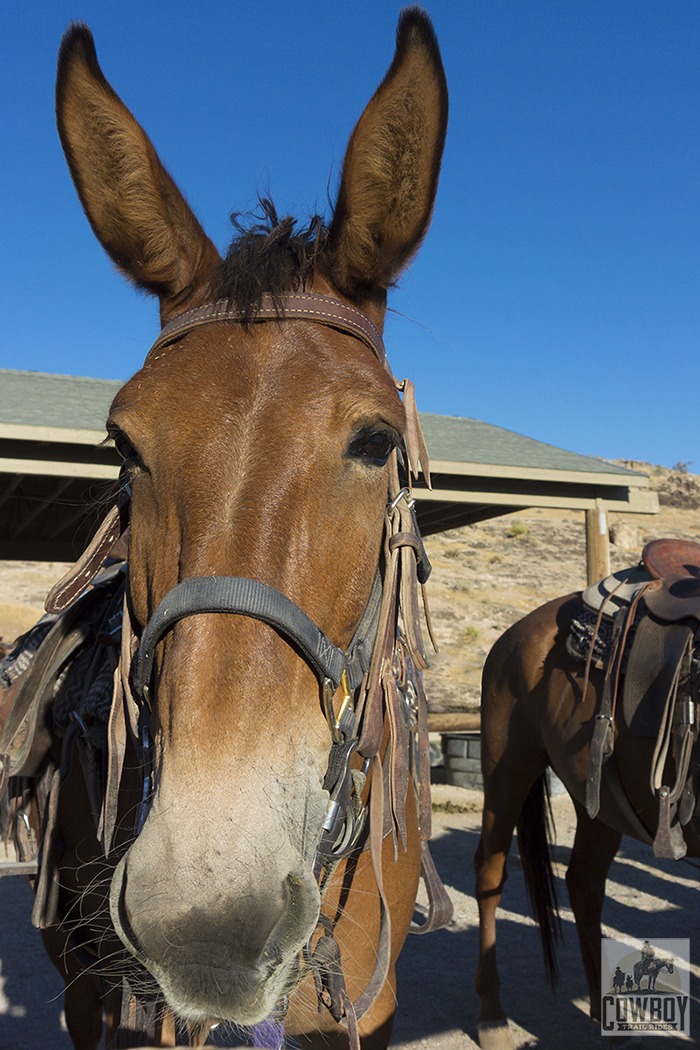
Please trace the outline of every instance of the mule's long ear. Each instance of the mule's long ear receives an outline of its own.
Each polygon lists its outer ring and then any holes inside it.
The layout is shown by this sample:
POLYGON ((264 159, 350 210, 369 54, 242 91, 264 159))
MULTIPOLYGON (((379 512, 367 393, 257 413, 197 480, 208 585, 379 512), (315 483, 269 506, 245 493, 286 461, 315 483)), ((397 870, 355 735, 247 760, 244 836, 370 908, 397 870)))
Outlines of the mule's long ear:
POLYGON ((162 165, 148 137, 104 77, 97 60, 92 36, 86 25, 76 24, 65 33, 59 53, 56 92, 57 127, 76 190, 97 238, 119 268, 141 288, 160 297, 165 318, 176 308, 193 305, 197 290, 205 284, 220 259, 217 250, 204 233, 182 195, 162 165))
POLYGON ((327 261, 332 279, 340 290, 358 300, 385 291, 417 250, 429 226, 435 197, 447 123, 448 102, 446 81, 437 42, 430 20, 422 10, 416 7, 404 10, 398 23, 396 53, 387 75, 369 103, 352 134, 345 157, 338 199, 330 229, 327 261))

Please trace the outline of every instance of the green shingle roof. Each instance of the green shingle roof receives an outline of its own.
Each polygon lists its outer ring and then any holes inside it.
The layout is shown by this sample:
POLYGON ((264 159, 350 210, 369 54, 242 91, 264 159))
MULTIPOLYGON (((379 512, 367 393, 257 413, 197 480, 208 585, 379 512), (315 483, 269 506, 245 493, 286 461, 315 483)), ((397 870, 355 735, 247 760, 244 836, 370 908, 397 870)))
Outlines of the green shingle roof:
POLYGON ((607 462, 568 451, 475 419, 420 412, 421 423, 431 459, 445 462, 484 464, 525 468, 628 475, 634 472, 607 462))
POLYGON ((102 431, 111 402, 123 383, 118 381, 4 369, 0 369, 0 423, 7 424, 102 431))

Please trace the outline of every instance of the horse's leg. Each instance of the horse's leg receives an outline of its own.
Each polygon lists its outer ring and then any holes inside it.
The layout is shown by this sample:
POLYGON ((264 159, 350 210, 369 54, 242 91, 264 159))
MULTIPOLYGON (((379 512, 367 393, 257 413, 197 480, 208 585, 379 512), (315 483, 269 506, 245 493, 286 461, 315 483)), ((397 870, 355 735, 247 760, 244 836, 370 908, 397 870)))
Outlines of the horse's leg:
POLYGON ((500 998, 500 979, 497 966, 496 945, 496 915, 507 876, 506 864, 514 829, 533 783, 546 766, 546 758, 533 743, 526 767, 505 749, 497 755, 490 753, 488 743, 482 738, 482 769, 484 777, 484 800, 481 836, 474 860, 476 872, 476 897, 479 913, 479 955, 474 983, 481 1002, 480 1012, 476 1024, 479 1045, 486 1050, 509 1050, 515 1045, 500 998))
POLYGON ((483 820, 481 836, 474 859, 476 874, 475 894, 479 913, 479 954, 474 983, 481 1005, 476 1024, 479 1045, 487 1050, 510 1050, 514 1045, 508 1026, 508 1021, 500 999, 500 978, 498 973, 496 953, 496 915, 507 876, 506 862, 521 803, 521 798, 504 811, 491 804, 485 783, 483 820))
POLYGON ((484 796, 481 834, 474 860, 476 875, 475 894, 479 912, 479 953, 474 982, 481 1004, 476 1026, 479 1045, 486 1050, 511 1050, 514 1044, 500 997, 500 982, 496 953, 496 915, 507 876, 506 863, 515 826, 532 785, 546 766, 546 755, 528 727, 521 724, 516 712, 517 700, 502 669, 507 663, 507 655, 502 661, 499 651, 507 640, 506 635, 492 650, 485 666, 482 685, 481 759, 484 796), (510 723, 512 732, 503 732, 510 723))
MULTIPOLYGON (((493 1050, 514 1046, 501 1000, 496 955, 496 914, 506 877, 506 863, 513 832, 526 802, 530 798, 529 812, 524 815, 531 867, 530 876, 544 881, 544 886, 534 887, 541 910, 549 916, 553 905, 550 899, 549 856, 546 844, 544 797, 531 791, 548 767, 548 753, 543 728, 557 720, 549 712, 558 710, 566 699, 570 702, 568 677, 552 677, 559 661, 554 649, 559 643, 570 611, 577 606, 578 598, 567 596, 540 608, 509 629, 494 645, 485 663, 482 679, 481 716, 481 759, 484 782, 484 800, 482 832, 475 859, 477 901, 480 915, 479 956, 474 984, 482 1002, 476 1028, 480 1046, 493 1050), (532 858, 530 851, 539 849, 544 840, 544 856, 532 858)), ((543 946, 551 958, 554 950, 546 945, 551 932, 544 931, 543 946)))
POLYGON ((76 962, 72 953, 68 951, 66 938, 56 926, 41 930, 42 941, 47 954, 61 975, 65 983, 64 998, 64 1010, 67 1029, 76 1050, 96 1050, 102 1038, 104 1029, 103 1019, 104 994, 101 980, 98 975, 86 970, 76 962))
POLYGON ((600 973, 601 951, 601 918, 605 895, 605 884, 609 869, 619 849, 622 835, 604 824, 599 819, 591 820, 584 806, 574 800, 577 817, 577 828, 569 866, 566 875, 566 883, 575 920, 589 990, 591 1018, 600 1021, 601 977, 600 973))

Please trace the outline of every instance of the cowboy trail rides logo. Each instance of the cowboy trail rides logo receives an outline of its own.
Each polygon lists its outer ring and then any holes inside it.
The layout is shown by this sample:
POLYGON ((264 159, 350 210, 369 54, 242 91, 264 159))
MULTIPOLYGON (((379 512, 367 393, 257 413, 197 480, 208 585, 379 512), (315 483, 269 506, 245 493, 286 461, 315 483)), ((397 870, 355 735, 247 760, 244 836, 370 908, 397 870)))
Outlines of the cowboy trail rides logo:
POLYGON ((611 938, 603 938, 601 948, 601 1033, 608 1036, 633 1033, 656 1034, 689 1034, 689 939, 658 939, 651 943, 645 940, 639 948, 611 938))

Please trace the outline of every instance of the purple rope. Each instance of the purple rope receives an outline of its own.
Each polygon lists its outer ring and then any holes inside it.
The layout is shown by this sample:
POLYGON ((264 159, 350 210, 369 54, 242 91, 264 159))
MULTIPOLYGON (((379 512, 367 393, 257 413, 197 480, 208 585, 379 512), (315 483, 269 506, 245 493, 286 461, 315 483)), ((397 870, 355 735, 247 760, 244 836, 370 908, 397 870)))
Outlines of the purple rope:
POLYGON ((260 1048, 266 1048, 266 1050, 281 1050, 284 1038, 284 1027, 283 1023, 274 1020, 274 1015, 272 1015, 256 1025, 252 1026, 252 1031, 253 1047, 260 1048))

